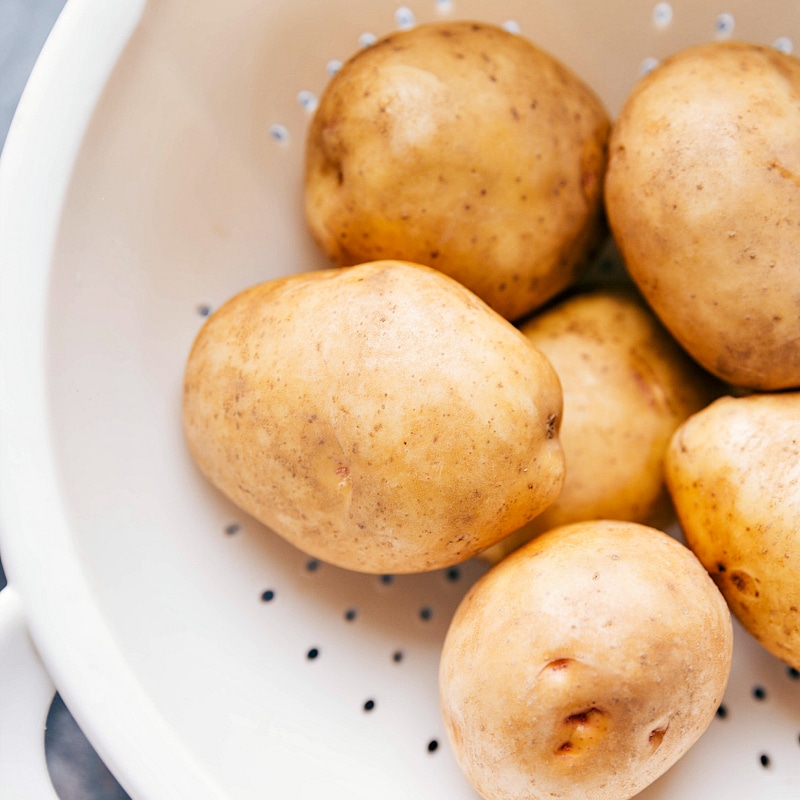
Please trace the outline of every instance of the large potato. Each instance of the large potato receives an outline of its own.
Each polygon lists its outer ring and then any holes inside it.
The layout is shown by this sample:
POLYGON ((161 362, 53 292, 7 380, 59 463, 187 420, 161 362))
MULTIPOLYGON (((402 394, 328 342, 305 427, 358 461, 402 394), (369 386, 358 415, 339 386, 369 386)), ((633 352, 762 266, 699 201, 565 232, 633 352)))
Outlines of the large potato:
POLYGON ((493 561, 541 532, 560 525, 590 519, 624 520, 663 525, 672 515, 663 475, 663 456, 674 430, 689 416, 704 407, 721 392, 717 382, 687 356, 634 291, 620 287, 604 287, 576 293, 543 310, 521 326, 521 330, 554 366, 562 386, 565 411, 559 435, 566 459, 566 480, 558 499, 531 522, 487 551, 484 557, 493 561))
POLYGON ((600 209, 609 125, 608 116, 594 93, 563 65, 522 37, 492 25, 458 21, 426 24, 387 36, 349 59, 324 90, 306 140, 305 210, 310 232, 326 254, 339 266, 395 257, 435 267, 465 284, 506 318, 517 319, 573 282, 605 230, 600 209))
POLYGON ((554 499, 563 483, 563 458, 558 437, 562 400, 559 382, 550 364, 520 332, 457 282, 427 267, 393 261, 313 272, 261 284, 236 295, 209 318, 197 337, 185 367, 184 428, 192 454, 207 477, 237 505, 310 554, 344 567, 369 572, 407 572, 433 569, 467 559, 528 521, 554 499))
POLYGON ((446 728, 460 765, 473 786, 488 800, 626 800, 645 788, 684 754, 708 726, 724 694, 732 659, 731 618, 721 594, 690 550, 664 533, 635 523, 594 521, 557 528, 531 541, 491 569, 469 592, 456 612, 445 640, 440 668, 441 705, 446 728))
POLYGON ((612 133, 605 193, 609 222, 631 275, 664 324, 700 363, 730 384, 764 390, 800 386, 800 271, 797 267, 800 235, 800 60, 771 48, 735 42, 716 42, 692 47, 667 59, 637 85, 622 110, 612 133))
POLYGON ((720 588, 736 618, 769 652, 800 670, 800 392, 784 393, 721 398, 683 424, 674 437, 666 457, 666 476, 685 538, 720 588))

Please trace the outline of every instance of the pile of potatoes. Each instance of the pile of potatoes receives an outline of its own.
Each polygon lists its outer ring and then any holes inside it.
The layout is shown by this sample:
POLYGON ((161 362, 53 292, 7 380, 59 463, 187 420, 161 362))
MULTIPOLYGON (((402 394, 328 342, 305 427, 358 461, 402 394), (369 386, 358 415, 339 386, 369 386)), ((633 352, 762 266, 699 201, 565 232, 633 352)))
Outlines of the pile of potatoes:
POLYGON ((492 567, 467 593, 450 626, 440 661, 440 703, 453 750, 470 782, 487 800, 631 798, 676 762, 707 728, 724 694, 732 658, 731 612, 775 656, 800 669, 800 89, 800 61, 771 48, 733 42, 698 45, 669 57, 639 81, 613 122, 583 79, 523 37, 485 23, 447 21, 396 32, 354 55, 328 84, 308 130, 304 207, 309 232, 332 266, 247 288, 214 313, 197 336, 184 372, 183 424, 190 452, 207 478, 241 508, 311 555, 359 572, 396 573, 432 570, 481 555, 492 567), (628 273, 619 281, 592 282, 588 266, 611 236, 628 273), (676 515, 685 543, 661 531, 676 515))

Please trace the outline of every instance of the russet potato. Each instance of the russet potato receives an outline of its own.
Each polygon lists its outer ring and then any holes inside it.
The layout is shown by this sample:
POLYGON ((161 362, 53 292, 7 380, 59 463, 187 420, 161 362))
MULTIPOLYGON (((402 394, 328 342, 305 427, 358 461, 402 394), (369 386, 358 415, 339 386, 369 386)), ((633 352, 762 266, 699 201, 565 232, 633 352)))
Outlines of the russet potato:
POLYGON ((305 214, 312 237, 334 264, 349 265, 393 257, 432 266, 459 280, 509 320, 519 318, 572 284, 607 231, 600 206, 610 120, 593 90, 558 61, 523 37, 487 23, 451 21, 425 24, 390 34, 354 55, 327 84, 309 128, 306 147, 305 214))
POLYGON ((800 387, 800 271, 797 266, 800 243, 800 59, 771 47, 739 42, 713 42, 691 47, 666 59, 634 88, 613 127, 604 195, 610 226, 631 275, 665 326, 702 366, 732 385, 764 391, 800 387))
POLYGON ((559 380, 549 363, 520 332, 459 283, 433 269, 407 263, 381 262, 316 271, 259 284, 232 297, 205 322, 189 355, 184 378, 183 417, 187 443, 203 474, 237 505, 309 554, 346 568, 374 573, 427 571, 465 560, 527 522, 555 498, 563 482, 563 457, 558 437, 562 398, 559 380))
POLYGON ((722 391, 719 384, 681 349, 634 290, 620 286, 603 286, 578 291, 543 309, 519 328, 548 359, 559 376, 564 396, 564 415, 559 435, 566 459, 565 483, 557 500, 528 524, 482 554, 492 562, 534 536, 555 526, 590 519, 617 519, 663 526, 673 516, 663 476, 663 456, 673 433, 687 417, 704 407, 722 391))
POLYGON ((675 434, 666 457, 666 477, 686 541, 715 580, 737 619, 767 650, 790 665, 800 670, 800 392, 723 397, 686 421, 675 434))
POLYGON ((444 643, 440 667, 440 698, 445 725, 458 761, 473 786, 487 800, 628 800, 654 781, 690 748, 711 722, 725 691, 732 660, 732 625, 724 599, 696 557, 684 545, 658 530, 630 522, 592 521, 552 529, 505 558, 473 586, 457 609, 444 643))

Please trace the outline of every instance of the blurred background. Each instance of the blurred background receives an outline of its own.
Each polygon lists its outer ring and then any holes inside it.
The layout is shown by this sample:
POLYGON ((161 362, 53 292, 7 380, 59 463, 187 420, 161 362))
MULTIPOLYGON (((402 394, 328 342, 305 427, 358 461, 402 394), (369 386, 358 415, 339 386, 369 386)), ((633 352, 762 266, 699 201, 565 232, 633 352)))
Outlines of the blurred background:
MULTIPOLYGON (((66 0, 0 0, 0 151, 2 151, 13 116, 27 80, 43 45, 64 5, 66 0)), ((44 734, 48 765, 53 783, 61 800, 125 800, 129 798, 99 759, 70 714, 60 697, 56 696, 48 718, 47 729, 44 734)), ((0 590, 7 585, 0 554, 0 590)))

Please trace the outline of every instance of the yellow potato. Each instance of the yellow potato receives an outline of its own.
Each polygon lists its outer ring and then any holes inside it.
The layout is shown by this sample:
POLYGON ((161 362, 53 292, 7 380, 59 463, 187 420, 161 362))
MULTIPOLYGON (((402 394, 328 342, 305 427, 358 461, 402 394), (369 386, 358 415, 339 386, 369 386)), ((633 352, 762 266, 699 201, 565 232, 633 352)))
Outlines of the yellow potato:
POLYGON ((795 668, 800 669, 800 473, 800 392, 721 398, 685 422, 675 434, 666 458, 666 477, 687 543, 715 580, 736 618, 766 649, 795 668))
POLYGON ((606 232, 601 212, 602 178, 605 167, 609 119, 596 95, 563 65, 522 37, 489 24, 448 20, 390 34, 352 57, 327 85, 309 129, 306 152, 305 207, 309 229, 322 250, 339 266, 380 259, 395 258, 430 265, 461 281, 507 319, 517 319, 573 282, 606 232))
POLYGON ((691 550, 660 531, 631 522, 595 521, 564 526, 543 534, 504 559, 475 584, 458 607, 445 640, 440 667, 440 693, 443 718, 458 761, 473 786, 488 800, 627 800, 642 790, 680 758, 708 727, 724 694, 732 659, 731 617, 721 595, 691 550))
POLYGON ((800 386, 800 272, 797 267, 800 235, 800 60, 769 47, 736 42, 715 42, 692 47, 669 58, 639 83, 624 105, 611 136, 605 194, 609 223, 631 275, 661 320, 688 352, 709 370, 731 384, 766 391, 800 386))
POLYGON ((553 365, 562 385, 565 410, 559 435, 566 459, 566 480, 558 499, 531 522, 483 554, 493 562, 541 532, 560 525, 590 519, 614 519, 661 525, 671 518, 671 508, 663 477, 663 456, 674 430, 689 416, 702 408, 719 394, 718 383, 696 365, 675 342, 633 290, 620 287, 604 287, 576 293, 543 310, 521 326, 522 331, 553 365))
POLYGON ((207 320, 193 347, 185 370, 184 427, 191 452, 207 477, 236 504, 308 553, 343 567, 368 572, 410 572, 434 569, 465 560, 525 523, 554 499, 563 481, 563 457, 558 437, 562 399, 558 379, 549 363, 519 331, 457 282, 430 268, 397 262, 381 262, 291 276, 256 286, 233 297, 207 320))

